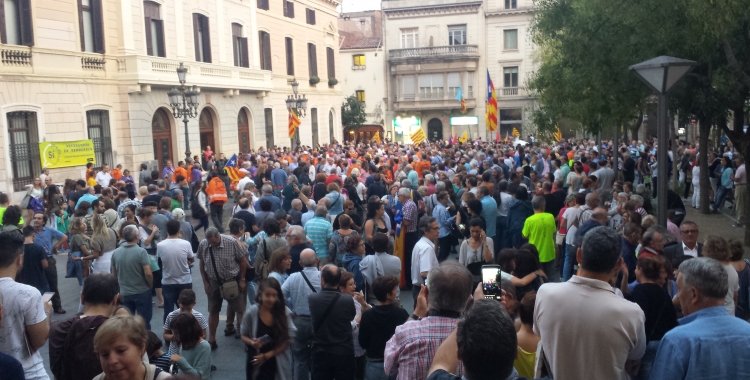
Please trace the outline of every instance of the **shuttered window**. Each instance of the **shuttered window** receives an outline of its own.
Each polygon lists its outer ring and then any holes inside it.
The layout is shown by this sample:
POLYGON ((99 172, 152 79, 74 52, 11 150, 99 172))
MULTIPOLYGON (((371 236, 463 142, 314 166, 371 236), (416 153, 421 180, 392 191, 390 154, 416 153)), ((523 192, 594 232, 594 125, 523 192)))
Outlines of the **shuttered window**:
POLYGON ((232 37, 233 47, 234 65, 240 67, 249 67, 249 63, 248 44, 247 38, 243 37, 243 29, 242 25, 236 23, 232 23, 232 37))
POLYGON ((8 130, 10 158, 12 170, 13 186, 13 191, 22 191, 26 190, 25 186, 33 183, 34 178, 41 172, 41 163, 38 146, 38 135, 37 116, 36 112, 23 111, 7 112, 7 126, 8 130))
POLYGON ((327 49, 326 47, 327 59, 327 64, 328 78, 330 79, 335 78, 335 62, 334 49, 329 47, 327 49))
POLYGON ((159 4, 147 0, 144 4, 145 27, 147 54, 153 56, 166 57, 165 51, 164 32, 163 22, 160 16, 160 8, 159 4))
POLYGON ((275 145, 274 140, 273 116, 273 112, 271 108, 264 108, 265 126, 265 130, 267 141, 267 148, 271 148, 275 145))
POLYGON ((287 75, 294 75, 294 68, 293 45, 293 39, 287 36, 285 39, 286 61, 287 75))
POLYGON ((0 3, 0 42, 4 44, 17 45, 34 46, 32 13, 31 12, 31 0, 2 0, 0 3))
POLYGON ((315 10, 307 8, 306 11, 306 23, 311 25, 315 25, 316 23, 316 15, 315 10))
POLYGON ((294 12, 294 3, 290 1, 286 0, 283 0, 283 4, 284 16, 289 18, 293 18, 295 17, 294 12))
POLYGON ((104 53, 104 37, 102 15, 102 4, 101 0, 78 0, 79 18, 79 29, 81 41, 81 50, 87 52, 104 53))
POLYGON ((269 0, 257 0, 257 8, 260 9, 265 10, 269 10, 269 0))
POLYGON ((113 164, 112 146, 111 139, 109 117, 107 110, 92 110, 86 112, 87 125, 88 129, 88 137, 92 140, 94 147, 97 170, 105 164, 113 164))
POLYGON ((313 43, 308 43, 308 57, 309 77, 318 77, 317 60, 316 45, 312 44, 313 43))
POLYGON ((201 62, 211 63, 210 35, 209 30, 209 18, 201 14, 193 13, 194 39, 194 44, 196 61, 201 62))
POLYGON ((271 58, 270 34, 264 31, 259 31, 259 42, 261 58, 260 61, 262 70, 272 70, 271 58))

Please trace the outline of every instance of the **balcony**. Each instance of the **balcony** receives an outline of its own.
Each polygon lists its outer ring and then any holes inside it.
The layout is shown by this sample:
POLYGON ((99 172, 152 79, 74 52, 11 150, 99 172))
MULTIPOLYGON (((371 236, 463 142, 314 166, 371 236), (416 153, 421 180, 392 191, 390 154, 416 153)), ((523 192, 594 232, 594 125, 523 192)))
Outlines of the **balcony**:
POLYGON ((433 60, 443 61, 446 60, 478 60, 479 56, 478 45, 452 45, 450 46, 428 47, 400 49, 395 49, 389 50, 389 55, 388 60, 392 63, 421 62, 433 60))
MULTIPOLYGON (((394 111, 409 111, 432 110, 443 110, 460 109, 461 105, 459 100, 455 99, 455 96, 451 97, 447 96, 432 94, 426 94, 423 98, 422 94, 418 97, 413 94, 403 94, 402 97, 393 103, 394 111)), ((473 98, 466 98, 465 100, 467 108, 476 108, 477 104, 477 99, 473 98)))
MULTIPOLYGON (((231 66, 226 66, 209 63, 182 61, 188 70, 187 83, 203 88, 254 91, 270 91, 273 87, 270 71, 231 66)), ((132 55, 118 58, 118 78, 139 85, 165 86, 175 86, 179 84, 176 72, 181 60, 149 56, 132 55)))
POLYGON ((498 98, 526 98, 531 97, 530 92, 524 87, 503 87, 496 89, 496 94, 498 98))

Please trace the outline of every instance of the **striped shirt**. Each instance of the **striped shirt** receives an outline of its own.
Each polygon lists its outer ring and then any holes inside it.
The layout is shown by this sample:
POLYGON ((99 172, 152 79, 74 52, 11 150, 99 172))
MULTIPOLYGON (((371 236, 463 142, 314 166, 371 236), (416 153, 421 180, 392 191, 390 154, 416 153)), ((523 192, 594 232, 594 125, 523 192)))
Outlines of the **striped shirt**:
POLYGON ((316 217, 306 223, 304 229, 308 237, 313 243, 314 249, 318 258, 328 258, 328 241, 333 235, 333 230, 332 226, 325 218, 316 216, 316 217))
MULTIPOLYGON (((170 330, 170 326, 173 319, 180 313, 180 308, 169 313, 166 318, 163 328, 165 330, 170 330)), ((207 329, 208 325, 207 321, 201 313, 196 311, 197 310, 192 310, 192 313, 198 322, 202 329, 207 329)), ((168 350, 167 355, 178 354, 180 353, 180 346, 170 341, 168 350)))
POLYGON ((418 213, 416 204, 410 199, 407 199, 402 208, 403 219, 410 221, 409 225, 405 227, 407 233, 412 232, 416 232, 418 225, 418 213))

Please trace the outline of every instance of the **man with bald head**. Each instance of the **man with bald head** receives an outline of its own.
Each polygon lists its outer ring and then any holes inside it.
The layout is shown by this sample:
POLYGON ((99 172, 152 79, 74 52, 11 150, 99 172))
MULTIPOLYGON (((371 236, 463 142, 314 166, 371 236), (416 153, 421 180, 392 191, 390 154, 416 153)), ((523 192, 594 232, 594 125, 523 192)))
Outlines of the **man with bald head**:
POLYGON ((578 248, 580 249, 583 238, 587 232, 597 227, 602 226, 607 226, 609 222, 608 214, 606 209, 597 207, 591 210, 591 215, 589 219, 584 223, 579 225, 576 236, 575 241, 578 248))
POLYGON ((291 208, 289 212, 290 218, 289 224, 294 225, 301 226, 302 211, 303 207, 302 201, 298 198, 296 198, 291 201, 291 208))
POLYGON ((578 223, 579 227, 585 224, 592 216, 593 210, 599 206, 599 199, 598 192, 593 192, 586 195, 585 200, 585 205, 581 206, 579 211, 580 215, 578 223))
MULTIPOLYGON (((294 371, 295 380, 309 380, 311 368, 311 348, 313 333, 308 299, 311 294, 321 292, 320 272, 317 268, 318 260, 314 249, 307 248, 300 251, 299 264, 303 267, 301 271, 291 274, 281 287, 287 305, 293 313, 293 321, 298 330, 293 341, 294 371)), ((287 240, 291 234, 296 236, 295 227, 291 227, 287 235, 287 240)))
POLYGON ((286 235, 287 244, 289 248, 292 261, 290 269, 286 272, 289 274, 300 272, 303 268, 301 264, 301 253, 305 250, 312 250, 313 246, 308 243, 306 234, 302 226, 293 225, 288 228, 286 235))

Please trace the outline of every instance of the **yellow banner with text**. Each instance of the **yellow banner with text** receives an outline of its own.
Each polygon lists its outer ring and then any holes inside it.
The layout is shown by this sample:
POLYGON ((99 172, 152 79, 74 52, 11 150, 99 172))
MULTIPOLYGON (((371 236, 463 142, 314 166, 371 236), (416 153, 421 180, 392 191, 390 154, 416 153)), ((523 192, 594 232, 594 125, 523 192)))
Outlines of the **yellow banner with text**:
POLYGON ((96 163, 94 146, 92 140, 76 140, 78 141, 54 142, 40 142, 39 147, 41 163, 42 168, 57 168, 77 166, 84 166, 88 163, 96 163))

